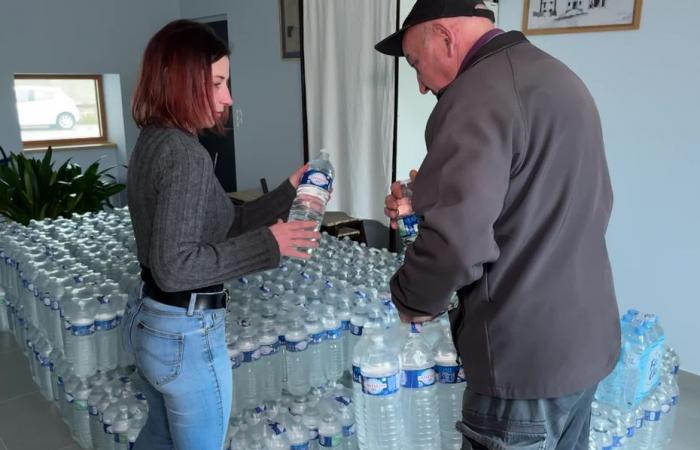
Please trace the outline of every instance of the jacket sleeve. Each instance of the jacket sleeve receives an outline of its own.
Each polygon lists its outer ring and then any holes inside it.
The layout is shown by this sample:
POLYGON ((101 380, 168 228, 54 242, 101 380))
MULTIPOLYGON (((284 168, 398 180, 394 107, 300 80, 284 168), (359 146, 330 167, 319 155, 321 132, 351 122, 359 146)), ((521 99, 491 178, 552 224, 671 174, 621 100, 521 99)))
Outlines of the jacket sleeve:
POLYGON ((260 227, 272 225, 279 219, 286 220, 292 203, 295 197, 296 191, 288 179, 286 180, 275 189, 255 200, 235 207, 234 221, 228 233, 229 238, 260 227))
POLYGON ((216 284, 243 274, 275 267, 279 263, 280 255, 276 241, 268 228, 259 228, 219 242, 202 242, 200 238, 207 219, 205 211, 213 174, 210 160, 175 139, 171 139, 162 145, 169 145, 162 160, 156 183, 157 199, 154 209, 154 220, 149 252, 151 269, 156 282, 161 289, 171 292, 216 284))
POLYGON ((499 256, 499 249, 494 236, 494 224, 501 213, 509 183, 512 148, 513 120, 507 113, 496 108, 476 111, 475 107, 463 101, 445 105, 439 105, 441 109, 432 115, 427 128, 426 139, 428 153, 421 166, 414 184, 413 207, 423 218, 417 239, 407 251, 404 263, 391 280, 392 297, 399 311, 408 316, 434 316, 446 310, 451 297, 455 291, 482 278, 485 264, 495 261, 499 256))

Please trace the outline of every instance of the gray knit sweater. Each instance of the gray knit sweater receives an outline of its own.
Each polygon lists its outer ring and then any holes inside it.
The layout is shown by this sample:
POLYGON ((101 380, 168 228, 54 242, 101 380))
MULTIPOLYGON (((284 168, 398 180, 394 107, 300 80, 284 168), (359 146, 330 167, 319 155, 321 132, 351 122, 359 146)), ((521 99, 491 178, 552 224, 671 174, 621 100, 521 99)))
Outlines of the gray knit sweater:
POLYGON ((215 177, 211 158, 195 137, 179 129, 148 127, 142 130, 130 159, 127 184, 128 203, 135 235, 139 262, 150 269, 159 288, 169 292, 189 290, 220 283, 247 273, 277 267, 281 256, 276 241, 268 227, 279 218, 286 218, 295 194, 294 188, 287 180, 272 192, 239 208, 234 206, 215 177))

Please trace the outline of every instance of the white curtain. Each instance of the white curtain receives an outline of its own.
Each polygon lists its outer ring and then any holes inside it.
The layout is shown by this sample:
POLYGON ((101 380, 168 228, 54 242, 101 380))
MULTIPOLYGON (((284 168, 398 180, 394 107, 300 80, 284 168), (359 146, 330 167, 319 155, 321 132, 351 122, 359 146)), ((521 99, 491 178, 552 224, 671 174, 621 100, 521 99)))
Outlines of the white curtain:
POLYGON ((383 201, 391 182, 395 98, 394 59, 375 51, 373 45, 396 29, 396 16, 397 0, 303 0, 304 51, 309 154, 312 159, 322 148, 327 151, 336 170, 333 196, 327 209, 344 211, 354 217, 374 219, 384 222, 383 201))

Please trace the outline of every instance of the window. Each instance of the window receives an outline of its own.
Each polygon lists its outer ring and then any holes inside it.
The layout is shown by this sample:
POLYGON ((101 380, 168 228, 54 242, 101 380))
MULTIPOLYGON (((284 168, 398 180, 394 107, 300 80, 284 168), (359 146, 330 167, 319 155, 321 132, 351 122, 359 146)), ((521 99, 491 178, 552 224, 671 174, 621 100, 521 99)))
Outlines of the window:
POLYGON ((16 74, 14 82, 17 110, 23 144, 25 149, 72 145, 98 144, 107 143, 107 137, 102 89, 102 77, 98 75, 22 75, 16 74))

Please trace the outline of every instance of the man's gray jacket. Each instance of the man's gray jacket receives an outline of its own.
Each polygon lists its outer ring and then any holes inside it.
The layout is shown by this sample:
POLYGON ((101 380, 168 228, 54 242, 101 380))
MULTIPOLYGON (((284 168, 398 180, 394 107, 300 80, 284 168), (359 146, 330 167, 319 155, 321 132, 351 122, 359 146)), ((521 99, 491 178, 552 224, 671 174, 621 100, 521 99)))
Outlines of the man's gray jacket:
POLYGON ((501 398, 526 399, 559 397, 590 388, 607 375, 617 362, 620 346, 619 318, 605 238, 612 205, 612 195, 598 111, 584 83, 564 64, 529 43, 520 32, 499 34, 478 51, 458 76, 442 93, 429 119, 425 135, 428 151, 414 184, 413 209, 425 216, 417 239, 407 252, 404 264, 391 281, 392 298, 400 311, 411 316, 434 315, 446 309, 452 293, 458 291, 459 306, 450 312, 453 337, 462 360, 469 387, 477 393, 501 398))

